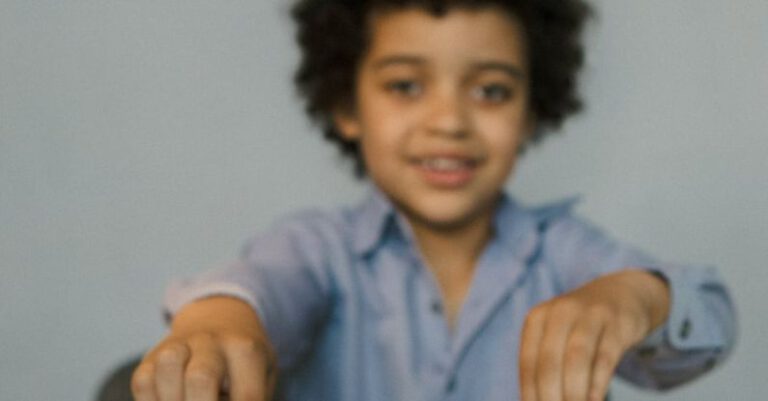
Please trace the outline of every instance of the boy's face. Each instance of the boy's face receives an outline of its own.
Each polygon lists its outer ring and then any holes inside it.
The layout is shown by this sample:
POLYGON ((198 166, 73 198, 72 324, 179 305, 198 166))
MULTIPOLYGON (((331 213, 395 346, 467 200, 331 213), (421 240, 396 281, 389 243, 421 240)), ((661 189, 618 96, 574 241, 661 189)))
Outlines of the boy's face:
POLYGON ((368 52, 361 61, 356 83, 356 109, 351 113, 336 113, 336 124, 347 140, 359 141, 368 174, 377 185, 414 224, 434 229, 453 229, 488 220, 500 190, 514 166, 518 150, 533 127, 528 100, 528 62, 526 58, 524 33, 517 20, 501 10, 489 8, 474 11, 454 9, 441 18, 417 9, 407 9, 377 14, 371 21, 371 39, 368 52))

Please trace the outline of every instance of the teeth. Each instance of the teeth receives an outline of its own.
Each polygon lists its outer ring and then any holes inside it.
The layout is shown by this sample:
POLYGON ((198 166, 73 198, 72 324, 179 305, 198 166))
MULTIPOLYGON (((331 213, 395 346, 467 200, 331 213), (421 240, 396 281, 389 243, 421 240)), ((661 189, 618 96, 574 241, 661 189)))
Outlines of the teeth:
POLYGON ((426 159, 422 160, 421 164, 425 167, 433 170, 444 171, 454 171, 464 169, 471 163, 463 160, 451 158, 434 158, 432 159, 426 159))

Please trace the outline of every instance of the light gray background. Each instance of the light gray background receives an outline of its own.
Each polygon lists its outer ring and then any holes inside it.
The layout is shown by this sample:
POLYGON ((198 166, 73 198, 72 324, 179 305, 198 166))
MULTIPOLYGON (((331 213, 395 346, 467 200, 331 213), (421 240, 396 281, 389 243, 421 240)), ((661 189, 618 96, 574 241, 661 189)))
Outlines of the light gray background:
MULTIPOLYGON (((280 215, 307 205, 331 205, 354 202, 363 193, 334 153, 306 123, 289 81, 297 57, 284 1, 0 0, 0 391, 0 400, 85 400, 91 397, 99 380, 114 364, 153 345, 164 333, 159 307, 164 286, 171 277, 195 272, 233 258, 243 239, 280 215)), ((620 238, 671 260, 718 265, 730 284, 740 312, 741 338, 733 359, 708 377, 669 395, 655 396, 617 384, 616 400, 764 400, 768 390, 764 359, 768 357, 768 322, 765 305, 768 238, 768 136, 768 3, 764 0, 652 0, 636 1, 598 0, 599 18, 590 31, 590 59, 583 83, 589 110, 566 126, 565 133, 527 154, 510 188, 528 203, 551 200, 578 193, 585 196, 578 210, 620 238)))

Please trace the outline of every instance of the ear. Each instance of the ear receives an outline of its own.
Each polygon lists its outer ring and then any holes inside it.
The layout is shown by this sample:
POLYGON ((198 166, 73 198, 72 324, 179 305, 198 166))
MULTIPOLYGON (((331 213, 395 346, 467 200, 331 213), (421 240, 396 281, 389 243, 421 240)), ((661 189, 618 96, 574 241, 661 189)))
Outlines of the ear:
POLYGON ((345 141, 353 142, 359 140, 362 130, 361 125, 357 116, 354 112, 347 110, 338 110, 333 113, 333 121, 336 128, 342 136, 345 141))

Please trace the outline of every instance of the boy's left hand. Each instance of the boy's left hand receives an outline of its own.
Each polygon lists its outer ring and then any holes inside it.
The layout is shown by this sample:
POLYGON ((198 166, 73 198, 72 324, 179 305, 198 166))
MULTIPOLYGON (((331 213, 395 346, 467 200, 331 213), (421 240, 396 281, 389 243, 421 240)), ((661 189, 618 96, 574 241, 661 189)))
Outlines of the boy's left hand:
POLYGON ((644 270, 628 269, 598 278, 575 290, 545 302, 532 309, 526 319, 522 334, 519 366, 521 397, 522 401, 602 401, 606 395, 609 384, 615 370, 625 351, 642 340, 665 321, 669 312, 670 295, 666 283, 660 278, 644 270))

